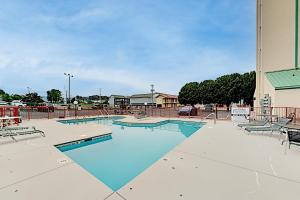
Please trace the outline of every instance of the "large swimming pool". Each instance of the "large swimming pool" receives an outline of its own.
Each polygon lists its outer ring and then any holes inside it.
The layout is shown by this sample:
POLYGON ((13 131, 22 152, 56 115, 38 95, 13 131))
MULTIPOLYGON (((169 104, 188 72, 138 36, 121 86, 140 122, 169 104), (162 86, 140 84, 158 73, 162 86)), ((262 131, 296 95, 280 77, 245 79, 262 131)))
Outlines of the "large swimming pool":
POLYGON ((158 160, 177 145, 190 136, 202 127, 203 123, 168 120, 155 124, 127 124, 114 121, 120 118, 90 118, 92 119, 77 120, 59 121, 66 124, 83 123, 96 123, 111 126, 112 134, 90 141, 57 147, 73 160, 108 186, 115 192, 158 160))

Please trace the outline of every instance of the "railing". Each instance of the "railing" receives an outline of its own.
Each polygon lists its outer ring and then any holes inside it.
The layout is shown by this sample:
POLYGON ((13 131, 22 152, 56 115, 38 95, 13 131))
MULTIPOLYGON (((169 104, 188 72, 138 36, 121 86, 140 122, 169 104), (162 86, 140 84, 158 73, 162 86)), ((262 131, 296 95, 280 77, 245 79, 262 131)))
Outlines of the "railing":
MULTIPOLYGON (((269 107, 271 108, 267 109, 267 113, 265 114, 272 116, 278 117, 282 117, 287 118, 285 117, 293 116, 294 120, 294 122, 299 123, 300 121, 300 108, 288 107, 269 107)), ((259 115, 264 114, 262 108, 260 107, 255 107, 253 108, 252 109, 250 119, 252 120, 256 119, 260 119, 262 117, 259 115)))
MULTIPOLYGON (((147 116, 172 118, 175 117, 182 117, 199 118, 203 119, 207 118, 210 119, 214 119, 214 114, 217 120, 231 120, 231 111, 225 107, 214 107, 210 109, 197 108, 197 116, 179 116, 178 113, 180 108, 159 108, 143 107, 139 109, 132 109, 134 108, 126 109, 109 108, 101 109, 85 109, 79 110, 63 108, 57 108, 44 106, 22 107, 0 106, 0 117, 8 116, 11 117, 20 116, 22 120, 39 119, 47 119, 73 117, 105 116, 107 117, 111 115, 133 115, 133 113, 141 112, 145 112, 147 116)), ((294 118, 295 122, 300 122, 300 108, 282 107, 271 107, 268 114, 273 115, 277 117, 288 117, 292 113, 294 114, 294 118)), ((261 108, 256 108, 251 108, 250 120, 256 120, 261 118, 262 110, 261 108)))

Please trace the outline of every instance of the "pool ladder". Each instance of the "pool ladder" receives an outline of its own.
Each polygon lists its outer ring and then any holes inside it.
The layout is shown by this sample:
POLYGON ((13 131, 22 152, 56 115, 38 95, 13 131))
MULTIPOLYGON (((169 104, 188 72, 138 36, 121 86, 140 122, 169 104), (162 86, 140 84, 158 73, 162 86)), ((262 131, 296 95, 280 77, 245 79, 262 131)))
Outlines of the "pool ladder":
POLYGON ((215 125, 216 123, 216 114, 215 113, 211 113, 205 117, 203 118, 206 119, 211 119, 211 116, 215 116, 213 117, 214 123, 215 125))

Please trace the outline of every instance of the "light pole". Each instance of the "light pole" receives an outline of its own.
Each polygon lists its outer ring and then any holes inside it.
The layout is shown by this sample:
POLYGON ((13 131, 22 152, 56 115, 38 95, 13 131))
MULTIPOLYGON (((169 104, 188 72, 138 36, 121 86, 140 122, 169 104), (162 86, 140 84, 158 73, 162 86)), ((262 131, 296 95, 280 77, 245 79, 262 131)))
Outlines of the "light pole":
POLYGON ((66 86, 64 84, 64 88, 63 92, 65 96, 64 104, 67 104, 67 93, 66 86))
POLYGON ((75 77, 73 75, 68 73, 64 73, 65 76, 68 76, 68 85, 69 91, 68 89, 69 95, 68 102, 70 105, 71 101, 71 96, 70 87, 71 89, 70 81, 71 77, 75 77))
POLYGON ((151 105, 151 112, 153 116, 153 112, 154 98, 154 90, 155 92, 154 88, 154 84, 149 85, 151 86, 151 90, 150 90, 151 92, 151 96, 152 100, 151 105))

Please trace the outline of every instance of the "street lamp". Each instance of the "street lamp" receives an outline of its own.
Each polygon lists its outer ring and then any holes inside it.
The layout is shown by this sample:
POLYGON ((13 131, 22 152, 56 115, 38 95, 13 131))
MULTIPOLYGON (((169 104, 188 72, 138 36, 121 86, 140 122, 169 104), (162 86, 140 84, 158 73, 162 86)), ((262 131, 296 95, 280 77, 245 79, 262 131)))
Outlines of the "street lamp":
POLYGON ((71 101, 71 94, 70 90, 71 86, 70 85, 70 81, 71 77, 75 77, 73 75, 68 73, 64 73, 64 75, 68 77, 68 85, 69 91, 68 89, 69 95, 68 102, 70 105, 71 101))

